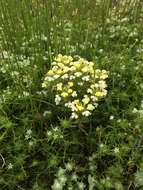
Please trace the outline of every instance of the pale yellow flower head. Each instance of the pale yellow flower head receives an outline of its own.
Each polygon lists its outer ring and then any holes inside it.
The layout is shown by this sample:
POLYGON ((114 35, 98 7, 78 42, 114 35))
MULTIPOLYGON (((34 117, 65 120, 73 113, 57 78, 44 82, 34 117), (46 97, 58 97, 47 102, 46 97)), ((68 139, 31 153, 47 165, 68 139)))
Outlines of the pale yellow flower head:
POLYGON ((66 109, 69 114, 70 111, 71 115, 70 119, 75 120, 80 119, 85 117, 89 117, 96 108, 98 105, 98 101, 102 98, 106 96, 107 92, 106 88, 107 86, 105 79, 108 78, 108 71, 104 70, 96 69, 95 64, 92 62, 87 61, 86 59, 82 58, 79 57, 78 60, 74 60, 74 58, 70 56, 59 54, 58 55, 54 60, 55 61, 51 64, 52 68, 48 71, 42 84, 42 87, 48 90, 52 86, 52 90, 55 97, 55 101, 56 105, 58 105, 62 106, 66 109))

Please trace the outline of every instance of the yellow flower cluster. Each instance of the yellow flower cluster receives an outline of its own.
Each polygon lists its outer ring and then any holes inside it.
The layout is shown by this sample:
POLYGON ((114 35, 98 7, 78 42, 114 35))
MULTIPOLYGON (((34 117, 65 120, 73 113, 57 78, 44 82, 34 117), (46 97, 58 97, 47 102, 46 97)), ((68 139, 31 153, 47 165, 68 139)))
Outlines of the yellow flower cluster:
POLYGON ((63 55, 59 54, 55 59, 51 66, 52 66, 50 70, 47 73, 45 77, 44 81, 42 85, 43 88, 49 88, 49 84, 51 84, 54 92, 55 94, 55 101, 56 105, 60 105, 65 107, 68 111, 69 109, 71 113, 71 119, 77 119, 83 116, 83 117, 87 117, 91 115, 93 110, 98 106, 98 100, 101 98, 106 96, 107 92, 106 88, 107 86, 105 80, 108 76, 108 72, 105 70, 96 69, 94 68, 95 64, 84 59, 79 57, 78 60, 75 60, 70 56, 63 55))

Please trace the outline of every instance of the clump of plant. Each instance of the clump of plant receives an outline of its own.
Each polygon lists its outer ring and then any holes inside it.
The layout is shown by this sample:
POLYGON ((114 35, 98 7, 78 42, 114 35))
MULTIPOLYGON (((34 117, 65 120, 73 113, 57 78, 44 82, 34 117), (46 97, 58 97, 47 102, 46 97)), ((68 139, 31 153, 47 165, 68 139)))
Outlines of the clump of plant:
POLYGON ((76 165, 72 162, 68 162, 66 163, 64 168, 60 167, 59 168, 56 174, 56 179, 55 177, 54 182, 52 186, 52 190, 62 190, 66 188, 69 190, 75 189, 84 190, 85 186, 85 185, 82 181, 78 174, 77 169, 78 169, 76 165))
POLYGON ((108 78, 108 71, 104 70, 96 69, 94 63, 80 57, 76 59, 72 58, 74 57, 59 54, 52 63, 51 68, 47 73, 42 84, 42 87, 50 91, 51 89, 53 93, 54 93, 56 105, 60 105, 60 106, 65 108, 67 112, 70 112, 70 119, 74 120, 77 119, 82 119, 83 117, 87 117, 91 115, 93 110, 97 108, 99 100, 107 95, 107 91, 106 89, 107 85, 105 79, 108 78))

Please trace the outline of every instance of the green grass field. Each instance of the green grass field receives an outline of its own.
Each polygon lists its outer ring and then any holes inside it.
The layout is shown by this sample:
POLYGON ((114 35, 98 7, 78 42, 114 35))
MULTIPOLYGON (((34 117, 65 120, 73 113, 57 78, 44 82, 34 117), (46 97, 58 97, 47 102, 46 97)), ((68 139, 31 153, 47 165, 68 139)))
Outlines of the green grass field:
POLYGON ((138 0, 17 0, 0 0, 0 190, 143 190, 143 0, 138 0), (65 56, 61 58, 59 54, 65 56))

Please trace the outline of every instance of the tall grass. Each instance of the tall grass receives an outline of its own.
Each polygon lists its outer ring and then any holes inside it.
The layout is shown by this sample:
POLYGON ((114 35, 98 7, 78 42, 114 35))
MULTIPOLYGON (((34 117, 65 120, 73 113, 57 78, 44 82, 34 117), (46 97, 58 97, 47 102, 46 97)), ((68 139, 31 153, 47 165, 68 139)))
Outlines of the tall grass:
MULTIPOLYGON (((44 51, 49 51, 49 48, 56 52, 64 51, 65 52, 71 51, 70 48, 71 44, 75 49, 78 45, 79 50, 81 45, 89 45, 83 43, 91 42, 92 47, 96 42, 94 35, 96 34, 93 32, 100 28, 102 37, 108 33, 106 33, 107 17, 115 17, 122 19, 127 15, 131 16, 133 21, 135 22, 138 20, 137 15, 140 15, 142 5, 142 1, 118 1, 118 2, 109 0, 103 1, 77 1, 35 1, 25 1, 27 0, 20 1, 12 0, 14 1, 5 0, 1 0, 1 23, 3 36, 2 40, 5 47, 10 49, 11 51, 15 51, 19 52, 24 38, 28 41, 35 36, 37 36, 37 42, 33 48, 40 53, 44 51), (38 43, 44 36, 45 36, 45 40, 43 39, 43 43, 38 43)), ((89 51, 95 51, 91 47, 89 51)), ((101 41, 101 42, 103 46, 103 41, 101 41)))

